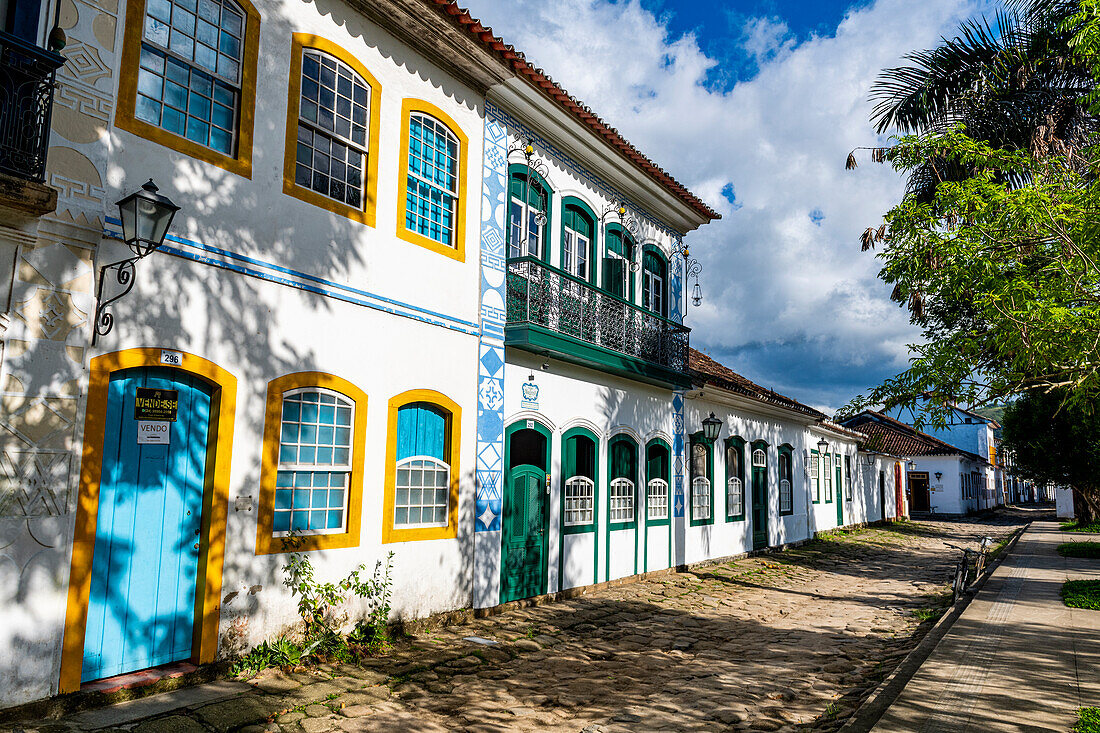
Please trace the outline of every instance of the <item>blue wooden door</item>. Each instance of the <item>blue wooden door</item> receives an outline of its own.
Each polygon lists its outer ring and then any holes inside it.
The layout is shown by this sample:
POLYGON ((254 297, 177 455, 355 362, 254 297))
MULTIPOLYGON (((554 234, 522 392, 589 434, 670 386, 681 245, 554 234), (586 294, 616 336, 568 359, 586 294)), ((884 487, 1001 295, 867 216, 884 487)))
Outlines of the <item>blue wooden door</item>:
POLYGON ((163 368, 140 368, 117 372, 110 379, 95 542, 81 681, 93 680, 191 657, 201 522, 201 510, 210 416, 210 388, 203 381, 182 371, 163 368), (135 407, 136 389, 142 387, 178 391, 177 421, 169 422, 169 444, 139 444, 135 407))

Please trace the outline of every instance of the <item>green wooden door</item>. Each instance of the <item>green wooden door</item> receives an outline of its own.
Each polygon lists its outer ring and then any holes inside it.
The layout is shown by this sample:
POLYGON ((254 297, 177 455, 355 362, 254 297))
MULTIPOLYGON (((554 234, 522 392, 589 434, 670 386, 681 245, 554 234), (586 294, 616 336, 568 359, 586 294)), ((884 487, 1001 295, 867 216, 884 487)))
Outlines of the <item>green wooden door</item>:
POLYGON ((835 461, 835 491, 837 511, 837 526, 844 526, 844 516, 843 507, 845 494, 841 467, 842 467, 841 461, 838 455, 835 461))
POLYGON ((768 511, 769 507, 767 485, 767 471, 766 466, 753 466, 752 473, 752 514, 753 550, 768 548, 768 511))
POLYGON ((545 491, 546 473, 541 467, 526 464, 513 467, 508 472, 503 510, 502 529, 501 603, 545 594, 546 582, 546 561, 547 505, 545 491))

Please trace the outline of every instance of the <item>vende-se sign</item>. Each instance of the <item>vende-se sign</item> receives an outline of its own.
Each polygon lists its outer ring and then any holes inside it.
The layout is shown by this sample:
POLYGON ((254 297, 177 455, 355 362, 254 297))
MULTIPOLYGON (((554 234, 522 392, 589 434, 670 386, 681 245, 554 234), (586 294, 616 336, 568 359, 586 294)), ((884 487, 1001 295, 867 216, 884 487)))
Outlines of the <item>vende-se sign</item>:
POLYGON ((170 442, 170 437, 171 423, 164 421, 137 421, 137 444, 168 445, 170 442))
POLYGON ((150 388, 139 388, 136 391, 134 419, 140 421, 176 421, 178 406, 178 390, 150 388))

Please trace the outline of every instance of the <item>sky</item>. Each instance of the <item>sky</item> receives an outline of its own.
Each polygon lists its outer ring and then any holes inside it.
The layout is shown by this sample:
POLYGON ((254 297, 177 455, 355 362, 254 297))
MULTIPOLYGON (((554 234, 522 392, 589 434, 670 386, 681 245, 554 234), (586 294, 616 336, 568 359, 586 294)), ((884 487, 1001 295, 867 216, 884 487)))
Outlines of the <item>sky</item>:
POLYGON ((845 171, 845 158, 856 147, 882 143, 869 122, 868 90, 881 69, 901 64, 903 53, 933 46, 963 21, 988 9, 983 0, 730 0, 467 0, 472 13, 617 129, 638 148, 723 215, 685 239, 702 266, 703 305, 686 309, 693 346, 756 382, 830 413, 907 366, 908 346, 920 337, 877 276, 881 264, 872 253, 860 253, 859 234, 899 201, 904 183, 891 169, 864 160, 855 171, 845 171))

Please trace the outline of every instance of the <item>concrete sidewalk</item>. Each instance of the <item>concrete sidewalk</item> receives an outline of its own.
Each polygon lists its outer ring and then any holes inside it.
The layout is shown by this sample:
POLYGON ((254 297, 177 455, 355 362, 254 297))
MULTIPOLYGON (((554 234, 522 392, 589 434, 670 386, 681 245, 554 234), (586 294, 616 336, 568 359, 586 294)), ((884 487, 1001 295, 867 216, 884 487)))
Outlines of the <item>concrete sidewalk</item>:
POLYGON ((1075 723, 1077 707, 1100 705, 1100 611, 1067 608, 1059 596, 1064 580, 1100 579, 1100 560, 1062 558, 1055 549, 1063 542, 1100 540, 1098 535, 1062 532, 1057 522, 1036 522, 1023 534, 1011 555, 1001 564, 873 729, 876 733, 1032 731, 1069 732, 1075 723))

